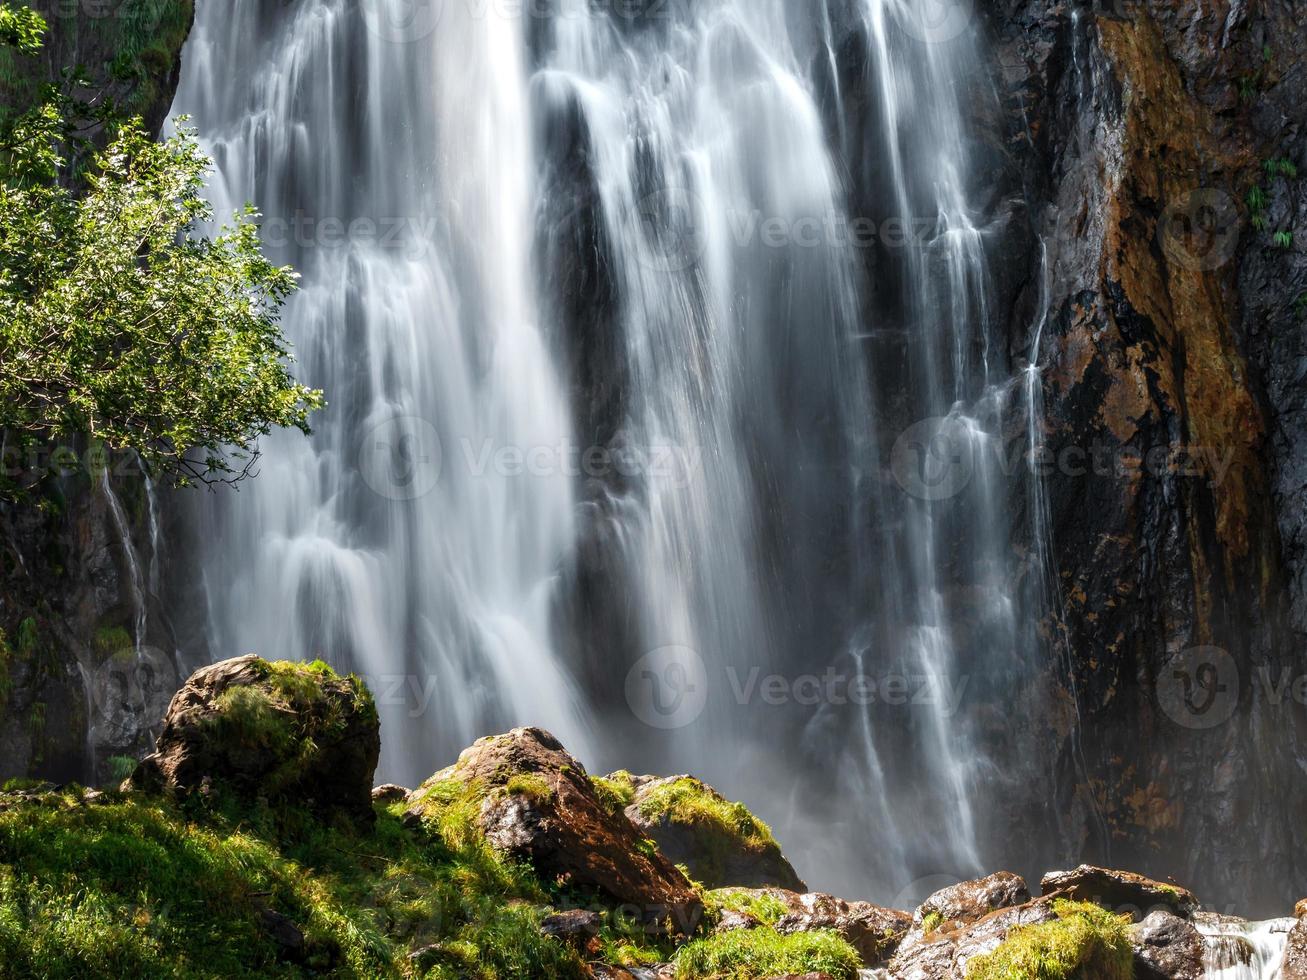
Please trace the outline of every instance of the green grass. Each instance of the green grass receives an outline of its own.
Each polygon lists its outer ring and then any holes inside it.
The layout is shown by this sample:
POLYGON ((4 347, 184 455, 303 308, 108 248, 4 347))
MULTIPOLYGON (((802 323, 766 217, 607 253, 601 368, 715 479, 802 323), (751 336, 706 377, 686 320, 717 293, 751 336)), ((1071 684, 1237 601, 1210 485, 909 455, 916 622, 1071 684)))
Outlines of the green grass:
POLYGON ((634 801, 635 789, 631 774, 623 769, 606 777, 589 777, 598 799, 610 813, 619 813, 634 801))
POLYGON ((671 823, 692 826, 714 831, 738 841, 741 845, 754 850, 778 847, 769 827, 755 816, 741 803, 728 801, 713 792, 700 781, 691 777, 683 777, 655 787, 640 803, 638 808, 642 816, 652 821, 664 819, 671 823))
POLYGON ((503 859, 472 829, 466 812, 449 810, 421 836, 402 826, 398 811, 379 807, 376 829, 364 833, 329 827, 305 813, 230 810, 193 815, 161 801, 129 796, 105 805, 85 806, 72 791, 0 813, 0 977, 293 977, 311 974, 344 977, 397 977, 407 975, 409 951, 435 945, 425 976, 438 979, 513 980, 526 976, 581 977, 583 967, 576 953, 538 932, 550 897, 529 869, 503 859), (300 964, 284 960, 258 920, 263 907, 288 915, 305 934, 306 948, 300 964))
POLYGON ((726 911, 733 911, 750 915, 766 926, 772 926, 789 911, 788 906, 778 898, 765 892, 756 893, 736 889, 724 888, 707 892, 705 899, 709 911, 718 915, 726 911))
POLYGON ((1133 956, 1127 933, 1127 920, 1092 904, 1059 900, 1054 902, 1055 920, 1013 929, 1003 943, 991 953, 974 959, 967 965, 966 980, 1133 980, 1133 956))
POLYGON ((677 980, 754 980, 788 974, 824 972, 839 980, 855 980, 862 961, 856 951, 835 932, 819 931, 782 935, 769 928, 763 927, 749 930, 738 930, 691 942, 677 952, 674 961, 677 980))

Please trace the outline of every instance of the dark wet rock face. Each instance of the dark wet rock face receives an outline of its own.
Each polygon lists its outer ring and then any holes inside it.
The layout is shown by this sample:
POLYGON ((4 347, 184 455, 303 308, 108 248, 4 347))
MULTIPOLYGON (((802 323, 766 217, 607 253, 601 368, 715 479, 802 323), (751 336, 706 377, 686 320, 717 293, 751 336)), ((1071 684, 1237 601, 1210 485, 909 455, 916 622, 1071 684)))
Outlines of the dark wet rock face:
POLYGON ((562 882, 573 888, 596 893, 653 926, 670 920, 673 930, 688 933, 697 927, 703 910, 699 898, 681 872, 621 814, 605 806, 585 770, 548 731, 522 727, 501 735, 481 739, 461 754, 456 764, 435 774, 413 793, 407 816, 410 824, 420 824, 444 789, 455 784, 481 797, 479 823, 489 842, 501 852, 529 862, 544 880, 562 882))
POLYGON ((250 655, 216 663, 193 674, 171 702, 154 753, 144 758, 124 786, 127 790, 160 793, 176 798, 225 794, 250 802, 259 801, 309 807, 327 816, 340 814, 369 824, 374 818, 371 789, 380 747, 379 724, 371 695, 358 678, 338 676, 326 666, 271 663, 250 655))
MULTIPOLYGON (((1027 680, 1031 744, 1054 747, 1056 841, 1036 844, 1047 861, 1056 853, 1165 869, 1214 892, 1258 898, 1266 915, 1284 906, 1299 855, 1289 832, 1303 790, 1288 779, 1302 719, 1257 692, 1258 672, 1302 672, 1300 588, 1303 534, 1299 443, 1303 327, 1287 313, 1302 290, 1301 246, 1275 248, 1272 231, 1296 224, 1300 196, 1294 179, 1266 176, 1268 159, 1303 165, 1304 53, 1294 42, 1291 4, 1148 2, 1099 6, 1006 0, 986 8, 994 71, 1006 121, 1006 174, 1027 206, 1025 218, 1006 226, 1005 274, 1024 282, 1006 313, 1013 358, 1024 359, 1046 311, 1039 361, 1051 472, 1047 478, 1058 594, 1044 625, 1063 663, 1027 680), (1264 190, 1264 229, 1253 228, 1246 203, 1253 185, 1264 190), (1259 825, 1256 860, 1229 827, 1259 825), (1201 855, 1188 842, 1213 842, 1201 855)), ((1018 792, 1007 799, 1013 821, 1038 802, 1018 792)))
POLYGON ((1206 975, 1203 938, 1193 924, 1167 912, 1159 910, 1150 913, 1142 922, 1132 926, 1130 933, 1131 943, 1135 953, 1135 973, 1137 980, 1202 980, 1206 975))

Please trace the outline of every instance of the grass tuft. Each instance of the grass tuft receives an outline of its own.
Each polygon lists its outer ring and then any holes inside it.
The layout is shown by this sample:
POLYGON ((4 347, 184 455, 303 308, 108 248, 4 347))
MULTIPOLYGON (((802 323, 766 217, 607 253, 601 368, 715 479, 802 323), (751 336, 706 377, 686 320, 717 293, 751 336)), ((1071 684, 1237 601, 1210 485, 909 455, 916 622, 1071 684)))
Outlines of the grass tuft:
POLYGON ((966 980, 1133 980, 1133 955, 1127 932, 1128 920, 1092 904, 1057 899, 1053 906, 1057 919, 1014 929, 992 953, 974 958, 967 966, 966 980))

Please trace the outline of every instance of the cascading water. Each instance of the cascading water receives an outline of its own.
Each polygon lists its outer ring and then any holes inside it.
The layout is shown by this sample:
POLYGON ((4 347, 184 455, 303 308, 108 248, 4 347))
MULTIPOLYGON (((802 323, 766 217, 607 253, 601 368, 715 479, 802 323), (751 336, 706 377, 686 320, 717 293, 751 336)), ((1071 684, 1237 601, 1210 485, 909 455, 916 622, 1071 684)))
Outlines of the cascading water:
POLYGON ((304 277, 285 319, 304 379, 329 395, 312 439, 280 434, 267 441, 256 481, 191 505, 204 547, 209 646, 190 655, 323 656, 372 680, 383 719, 383 777, 416 781, 473 738, 517 723, 546 725, 591 766, 696 771, 768 816, 810 883, 889 901, 932 875, 967 876, 989 855, 976 795, 995 769, 979 752, 961 696, 991 650, 1017 651, 1029 642, 1011 576, 1001 430, 1018 389, 990 332, 985 230, 976 224, 963 87, 978 64, 971 25, 931 22, 925 0, 655 0, 639 4, 294 0, 200 4, 175 111, 190 114, 217 166, 212 195, 220 212, 257 202, 269 251, 304 277), (908 705, 802 695, 802 678, 835 674, 908 684, 908 705), (874 241, 854 242, 856 216, 876 223, 874 241), (762 693, 769 674, 786 681, 781 700, 762 693))
POLYGON ((1249 923, 1241 921, 1225 921, 1199 922, 1198 927, 1204 938, 1205 948, 1204 963, 1206 980, 1279 980, 1289 931, 1295 926, 1297 920, 1286 918, 1257 923, 1249 923))

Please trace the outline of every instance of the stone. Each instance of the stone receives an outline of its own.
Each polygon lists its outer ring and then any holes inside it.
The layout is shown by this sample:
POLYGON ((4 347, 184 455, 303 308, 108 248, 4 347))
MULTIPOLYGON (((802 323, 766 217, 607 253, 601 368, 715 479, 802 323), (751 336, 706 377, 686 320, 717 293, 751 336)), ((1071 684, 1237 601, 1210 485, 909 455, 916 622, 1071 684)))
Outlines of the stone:
POLYGON ((161 793, 176 798, 225 792, 248 802, 262 799, 306 807, 321 813, 339 813, 370 824, 375 818, 370 791, 380 749, 379 723, 372 697, 359 678, 339 676, 325 664, 270 663, 252 654, 212 664, 195 672, 171 700, 154 753, 144 758, 123 785, 123 790, 161 793))
POLYGON ((529 863, 542 878, 620 905, 623 915, 637 916, 651 929, 670 927, 672 932, 689 934, 697 928, 702 916, 702 902, 686 877, 620 813, 604 805, 584 768, 550 733, 537 728, 517 728, 506 734, 480 739, 462 753, 456 763, 430 777, 411 796, 404 820, 410 826, 421 826, 450 787, 480 797, 479 825, 489 843, 503 854, 529 863))
MULTIPOLYGON (((867 968, 875 968, 888 962, 911 926, 911 916, 905 912, 885 908, 866 902, 851 902, 823 893, 798 893, 780 888, 748 889, 719 889, 718 891, 752 899, 771 899, 782 904, 785 910, 772 925, 777 933, 788 934, 825 930, 837 931, 859 954, 867 968)), ((723 913, 718 930, 754 928, 761 924, 752 913, 723 913)))
POLYGON ((946 925, 927 934, 916 928, 904 939, 889 964, 888 971, 893 980, 965 980, 967 964, 975 957, 992 952, 1002 943, 1012 928, 1046 922, 1055 918, 1051 900, 1040 898, 1019 906, 996 910, 971 923, 956 927, 946 925))
POLYGON ((1010 872, 998 872, 984 878, 963 882, 941 889, 930 896, 917 908, 913 916, 913 924, 920 927, 928 919, 936 925, 946 922, 961 923, 975 921, 995 910, 1025 904, 1031 897, 1024 879, 1010 872))
POLYGON ((730 886, 748 888, 773 886, 804 893, 808 889, 781 851, 769 828, 750 813, 743 804, 731 802, 710 786, 693 777, 682 775, 667 777, 638 776, 629 778, 635 792, 632 801, 625 809, 626 815, 673 863, 687 867, 692 877, 710 889, 730 886))
POLYGON ((1134 950, 1135 972, 1136 980, 1202 980, 1207 975, 1204 963, 1205 940, 1192 923, 1163 910, 1155 910, 1130 928, 1130 941, 1134 950))
POLYGON ((554 913, 547 916, 541 921, 540 931, 544 935, 555 938, 586 954, 597 954, 602 947, 597 938, 602 922, 602 916, 597 912, 580 909, 574 909, 554 913))
POLYGON ((408 788, 393 784, 383 784, 372 789, 371 797, 374 802, 388 805, 405 800, 411 792, 408 788))
POLYGON ((1057 893, 1074 900, 1091 902, 1120 913, 1130 913, 1135 922, 1139 922, 1152 910, 1163 909, 1183 918, 1189 918, 1200 906, 1192 892, 1174 885, 1155 881, 1138 874, 1086 865, 1081 865, 1074 870, 1053 872, 1045 875, 1041 882, 1042 893, 1046 896, 1057 893))
POLYGON ((1307 920, 1300 920, 1289 932, 1281 965, 1280 980, 1307 980, 1307 920))

